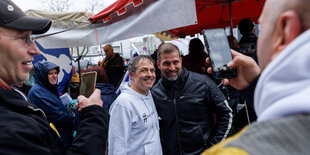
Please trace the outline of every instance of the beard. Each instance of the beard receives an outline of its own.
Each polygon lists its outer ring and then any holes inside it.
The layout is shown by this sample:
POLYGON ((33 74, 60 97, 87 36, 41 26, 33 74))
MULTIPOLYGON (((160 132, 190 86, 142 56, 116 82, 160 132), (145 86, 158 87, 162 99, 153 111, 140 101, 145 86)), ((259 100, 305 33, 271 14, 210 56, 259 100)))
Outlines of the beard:
POLYGON ((166 72, 163 76, 169 81, 176 81, 181 73, 179 70, 180 69, 177 69, 173 71, 167 70, 166 72), (170 76, 166 76, 169 75, 169 73, 174 73, 175 71, 176 75, 172 77, 170 76))
POLYGON ((173 77, 164 77, 169 81, 176 81, 179 76, 177 75, 173 77))

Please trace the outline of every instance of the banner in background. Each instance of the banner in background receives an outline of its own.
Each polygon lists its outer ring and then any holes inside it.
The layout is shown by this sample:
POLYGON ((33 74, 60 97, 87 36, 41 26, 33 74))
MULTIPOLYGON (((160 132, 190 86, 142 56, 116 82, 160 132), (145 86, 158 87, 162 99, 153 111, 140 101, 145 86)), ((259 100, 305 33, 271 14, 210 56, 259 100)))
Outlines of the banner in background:
POLYGON ((35 56, 34 57, 33 65, 39 61, 47 61, 52 62, 59 66, 60 70, 58 77, 59 92, 62 92, 70 80, 72 75, 72 65, 71 58, 69 50, 69 48, 48 49, 44 49, 40 44, 36 42, 36 44, 40 50, 42 54, 35 56))

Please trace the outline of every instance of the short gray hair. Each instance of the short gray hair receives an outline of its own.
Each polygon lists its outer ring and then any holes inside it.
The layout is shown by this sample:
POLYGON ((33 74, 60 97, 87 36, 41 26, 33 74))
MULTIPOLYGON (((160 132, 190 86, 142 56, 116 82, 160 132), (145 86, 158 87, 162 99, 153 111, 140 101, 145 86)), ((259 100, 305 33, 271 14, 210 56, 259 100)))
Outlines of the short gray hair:
POLYGON ((154 60, 148 55, 139 55, 137 56, 132 58, 129 63, 128 66, 128 71, 133 74, 136 72, 138 63, 142 60, 146 60, 150 62, 154 65, 154 60))
POLYGON ((175 45, 171 43, 163 43, 158 47, 157 56, 159 63, 161 60, 161 55, 164 54, 171 53, 175 51, 177 51, 179 53, 179 57, 181 57, 181 54, 178 47, 175 45))

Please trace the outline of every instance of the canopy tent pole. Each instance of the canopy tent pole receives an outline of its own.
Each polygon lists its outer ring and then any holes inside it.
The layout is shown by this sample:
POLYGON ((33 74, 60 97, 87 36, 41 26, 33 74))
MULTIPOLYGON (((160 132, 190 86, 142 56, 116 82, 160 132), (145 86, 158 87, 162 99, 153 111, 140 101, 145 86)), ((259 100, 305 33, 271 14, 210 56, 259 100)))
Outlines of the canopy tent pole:
MULTIPOLYGON (((80 64, 80 60, 79 58, 78 63, 79 77, 79 81, 81 81, 81 69, 80 64)), ((77 46, 77 57, 80 58, 79 49, 77 46)))
POLYGON ((229 4, 227 5, 229 5, 229 9, 230 21, 230 35, 233 35, 233 25, 232 12, 232 6, 231 2, 232 4, 231 0, 229 0, 229 4))

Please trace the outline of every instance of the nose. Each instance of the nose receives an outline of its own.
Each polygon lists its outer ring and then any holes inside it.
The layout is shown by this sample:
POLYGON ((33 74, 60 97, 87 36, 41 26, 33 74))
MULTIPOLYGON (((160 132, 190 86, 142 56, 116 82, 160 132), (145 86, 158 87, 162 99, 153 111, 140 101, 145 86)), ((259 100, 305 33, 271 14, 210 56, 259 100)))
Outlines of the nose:
POLYGON ((150 70, 147 72, 147 76, 155 76, 155 72, 150 70))
POLYGON ((175 65, 172 63, 171 63, 168 69, 171 70, 175 70, 175 65))
POLYGON ((34 41, 33 40, 31 44, 28 48, 28 53, 31 55, 39 55, 40 53, 40 51, 36 45, 34 41))
POLYGON ((55 72, 53 75, 54 78, 57 78, 58 76, 57 72, 56 74, 55 72))

